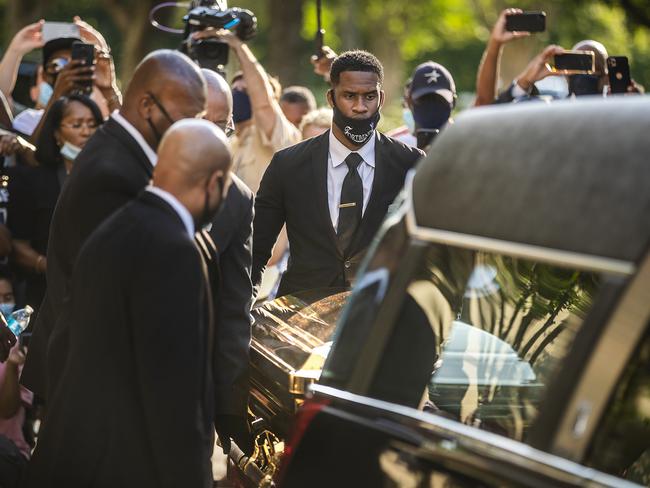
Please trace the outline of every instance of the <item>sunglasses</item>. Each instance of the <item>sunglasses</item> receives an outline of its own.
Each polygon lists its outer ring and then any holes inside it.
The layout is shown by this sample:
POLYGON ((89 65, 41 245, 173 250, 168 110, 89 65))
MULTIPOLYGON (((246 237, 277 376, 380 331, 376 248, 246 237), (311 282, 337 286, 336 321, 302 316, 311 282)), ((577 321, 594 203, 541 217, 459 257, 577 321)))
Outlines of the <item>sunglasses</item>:
POLYGON ((214 125, 216 125, 223 131, 226 136, 226 137, 230 137, 235 133, 235 129, 234 124, 231 117, 231 119, 226 122, 220 121, 222 122, 218 122, 214 125))

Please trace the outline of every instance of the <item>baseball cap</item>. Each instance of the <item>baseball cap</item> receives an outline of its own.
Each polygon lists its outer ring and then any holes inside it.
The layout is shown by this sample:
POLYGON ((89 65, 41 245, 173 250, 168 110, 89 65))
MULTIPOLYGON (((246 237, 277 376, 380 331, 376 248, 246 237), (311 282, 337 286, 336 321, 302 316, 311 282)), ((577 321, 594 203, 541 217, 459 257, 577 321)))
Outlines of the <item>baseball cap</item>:
POLYGON ((456 92, 456 88, 453 78, 448 70, 440 64, 430 61, 419 65, 414 71, 410 88, 411 99, 416 100, 425 95, 434 94, 439 95, 451 105, 453 105, 456 92))
POLYGON ((43 46, 42 50, 43 64, 42 62, 44 68, 51 58, 53 54, 60 50, 71 49, 72 45, 75 41, 81 41, 77 38, 57 38, 49 41, 43 46))

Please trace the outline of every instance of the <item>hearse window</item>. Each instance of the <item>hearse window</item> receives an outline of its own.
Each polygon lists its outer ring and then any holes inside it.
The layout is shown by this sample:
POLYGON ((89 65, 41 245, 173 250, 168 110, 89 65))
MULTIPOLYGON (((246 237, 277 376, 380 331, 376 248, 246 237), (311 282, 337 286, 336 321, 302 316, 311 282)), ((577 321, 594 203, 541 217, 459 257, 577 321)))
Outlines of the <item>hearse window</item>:
POLYGON ((344 388, 357 359, 365 339, 370 333, 384 296, 395 274, 399 269, 400 261, 409 243, 404 221, 397 221, 392 223, 387 220, 375 239, 375 243, 369 253, 372 256, 365 271, 354 286, 350 300, 343 312, 334 336, 332 347, 320 379, 320 383, 339 388, 344 388))
POLYGON ((432 245, 407 288, 398 318, 374 379, 369 396, 421 408, 479 428, 488 430, 525 442, 528 429, 538 413, 539 404, 552 378, 568 352, 599 287, 600 278, 596 274, 503 256, 436 245, 432 245))
POLYGON ((650 328, 648 328, 637 352, 633 356, 616 389, 609 406, 603 417, 601 425, 596 431, 596 437, 587 460, 587 464, 597 469, 645 486, 650 486, 650 328))

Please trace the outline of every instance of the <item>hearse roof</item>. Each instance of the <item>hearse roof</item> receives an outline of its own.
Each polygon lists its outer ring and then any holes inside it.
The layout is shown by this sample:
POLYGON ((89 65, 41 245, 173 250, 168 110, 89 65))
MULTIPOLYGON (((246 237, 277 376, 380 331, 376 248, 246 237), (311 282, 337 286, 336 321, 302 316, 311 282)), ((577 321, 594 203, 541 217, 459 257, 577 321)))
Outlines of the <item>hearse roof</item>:
POLYGON ((451 232, 631 262, 637 262, 644 253, 650 238, 650 97, 634 97, 555 102, 551 104, 533 103, 482 108, 466 111, 435 140, 429 155, 419 164, 413 184, 413 201, 417 226, 451 232))

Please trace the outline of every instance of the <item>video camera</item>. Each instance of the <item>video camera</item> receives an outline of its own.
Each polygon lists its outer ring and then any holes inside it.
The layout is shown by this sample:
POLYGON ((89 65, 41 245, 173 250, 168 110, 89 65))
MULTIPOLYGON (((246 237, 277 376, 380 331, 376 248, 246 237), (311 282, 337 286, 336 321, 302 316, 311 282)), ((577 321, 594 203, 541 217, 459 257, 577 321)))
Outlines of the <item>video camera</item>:
POLYGON ((203 68, 211 69, 223 74, 224 68, 228 61, 229 47, 226 43, 215 38, 195 40, 191 37, 192 33, 209 28, 233 30, 242 41, 251 40, 257 34, 257 19, 252 11, 235 7, 228 9, 226 1, 208 0, 195 0, 191 2, 189 12, 184 17, 185 26, 184 37, 184 51, 203 68))

